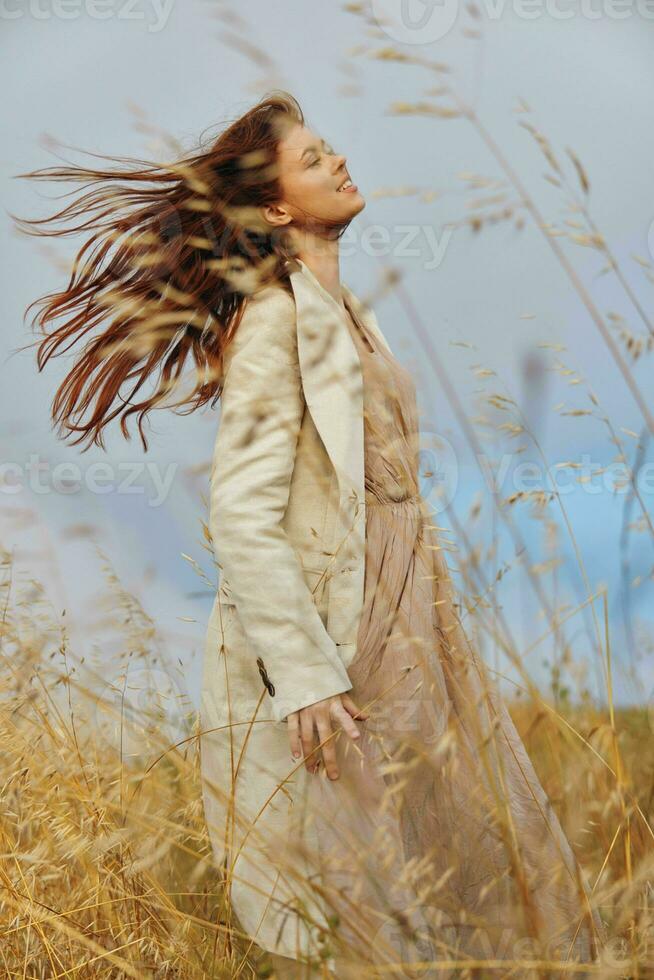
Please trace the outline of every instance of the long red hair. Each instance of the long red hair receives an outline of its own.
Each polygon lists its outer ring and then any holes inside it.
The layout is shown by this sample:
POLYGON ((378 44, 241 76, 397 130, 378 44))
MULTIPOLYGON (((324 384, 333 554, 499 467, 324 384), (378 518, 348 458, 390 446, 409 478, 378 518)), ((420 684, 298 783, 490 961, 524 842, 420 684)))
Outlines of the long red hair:
POLYGON ((190 406, 179 414, 187 414, 212 399, 214 404, 222 392, 222 355, 237 326, 248 296, 263 283, 276 281, 289 288, 284 266, 291 253, 286 237, 263 222, 257 208, 280 200, 276 162, 277 146, 290 122, 304 125, 304 116, 296 99, 284 91, 266 96, 227 127, 211 145, 168 165, 130 158, 109 156, 102 157, 120 166, 108 169, 71 165, 46 168, 17 176, 31 179, 89 183, 93 186, 51 217, 32 220, 13 217, 24 233, 52 237, 91 233, 77 253, 67 287, 59 292, 49 293, 30 303, 24 314, 38 307, 31 324, 45 335, 36 342, 38 368, 41 372, 50 358, 63 354, 86 337, 86 343, 54 396, 50 414, 63 439, 78 433, 71 443, 104 446, 103 429, 118 416, 123 436, 129 440, 128 417, 138 413, 138 428, 145 452, 148 448, 142 423, 152 408, 190 406), (192 392, 172 405, 164 404, 167 394, 178 385, 188 354, 192 357, 197 374, 192 392), (134 396, 158 373, 153 392, 136 401, 134 396), (120 390, 129 383, 132 388, 124 398, 120 390), (64 322, 48 331, 48 326, 62 318, 64 322), (89 338, 99 324, 103 329, 89 338))

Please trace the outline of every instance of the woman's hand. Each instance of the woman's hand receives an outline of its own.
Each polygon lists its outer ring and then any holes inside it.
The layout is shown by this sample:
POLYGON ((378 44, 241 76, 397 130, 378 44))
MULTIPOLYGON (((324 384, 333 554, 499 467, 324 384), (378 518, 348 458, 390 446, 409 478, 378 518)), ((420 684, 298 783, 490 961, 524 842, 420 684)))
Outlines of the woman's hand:
POLYGON ((297 759, 304 753, 306 769, 313 774, 317 771, 319 763, 315 750, 316 746, 314 730, 317 730, 319 741, 322 745, 322 756, 329 779, 337 779, 339 774, 336 762, 335 739, 329 737, 333 734, 332 721, 338 722, 349 737, 356 740, 360 737, 360 732, 353 719, 365 720, 370 716, 368 711, 359 709, 348 693, 343 692, 310 705, 288 715, 287 720, 292 756, 297 759))

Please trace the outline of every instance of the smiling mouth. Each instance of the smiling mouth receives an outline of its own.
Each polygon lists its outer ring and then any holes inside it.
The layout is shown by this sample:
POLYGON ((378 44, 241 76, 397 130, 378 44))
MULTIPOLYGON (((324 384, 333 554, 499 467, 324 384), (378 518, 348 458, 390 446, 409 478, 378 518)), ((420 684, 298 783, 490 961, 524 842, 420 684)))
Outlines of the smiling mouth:
POLYGON ((349 177, 337 188, 337 192, 344 192, 349 191, 356 190, 356 184, 355 186, 349 177))

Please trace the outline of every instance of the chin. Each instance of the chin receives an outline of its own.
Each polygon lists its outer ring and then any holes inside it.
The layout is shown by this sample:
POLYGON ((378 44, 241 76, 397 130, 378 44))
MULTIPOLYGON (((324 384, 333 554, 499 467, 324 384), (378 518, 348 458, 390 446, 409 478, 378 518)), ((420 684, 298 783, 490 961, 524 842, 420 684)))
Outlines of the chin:
POLYGON ((366 202, 362 194, 358 192, 354 195, 354 199, 351 203, 351 210, 353 214, 357 214, 365 208, 366 202))

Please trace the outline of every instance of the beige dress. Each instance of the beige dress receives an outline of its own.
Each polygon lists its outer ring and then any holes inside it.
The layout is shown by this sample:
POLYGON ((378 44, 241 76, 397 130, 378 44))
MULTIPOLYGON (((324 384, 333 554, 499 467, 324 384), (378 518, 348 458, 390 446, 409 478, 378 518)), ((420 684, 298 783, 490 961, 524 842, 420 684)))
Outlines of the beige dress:
MULTIPOLYGON (((447 565, 427 503, 419 493, 418 418, 415 388, 411 376, 360 322, 348 324, 361 358, 364 383, 366 522, 365 592, 357 652, 348 669, 354 688, 349 692, 359 707, 370 707, 371 719, 357 724, 363 736, 356 743, 339 730, 335 740, 341 778, 331 782, 322 768, 307 780, 306 796, 294 806, 312 828, 310 861, 319 860, 320 892, 335 925, 335 954, 367 964, 474 957, 501 960, 537 958, 591 960, 606 935, 577 862, 510 717, 459 621, 447 565)), ((459 970, 440 967, 437 976, 461 976, 459 970)), ((428 976, 405 965, 403 976, 428 976)), ((532 976, 526 968, 510 975, 532 976)))

